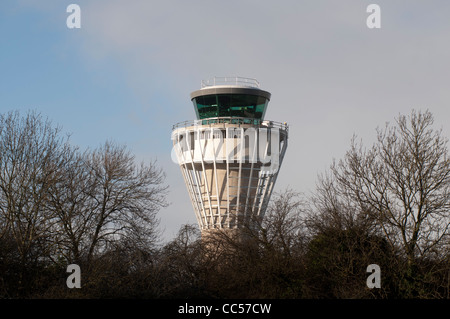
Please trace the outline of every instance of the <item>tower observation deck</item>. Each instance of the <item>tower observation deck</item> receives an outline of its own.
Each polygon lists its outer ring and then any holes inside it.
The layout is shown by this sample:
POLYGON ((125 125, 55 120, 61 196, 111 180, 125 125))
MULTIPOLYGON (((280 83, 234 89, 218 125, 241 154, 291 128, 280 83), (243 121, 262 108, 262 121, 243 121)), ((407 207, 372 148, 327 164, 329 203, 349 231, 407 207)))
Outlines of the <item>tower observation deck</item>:
POLYGON ((175 124, 172 131, 173 148, 185 182, 202 234, 218 229, 239 229, 245 224, 264 216, 288 143, 288 124, 265 120, 264 116, 271 97, 270 93, 261 89, 259 82, 254 79, 235 77, 217 77, 201 82, 201 88, 191 93, 191 99, 198 119, 175 124))

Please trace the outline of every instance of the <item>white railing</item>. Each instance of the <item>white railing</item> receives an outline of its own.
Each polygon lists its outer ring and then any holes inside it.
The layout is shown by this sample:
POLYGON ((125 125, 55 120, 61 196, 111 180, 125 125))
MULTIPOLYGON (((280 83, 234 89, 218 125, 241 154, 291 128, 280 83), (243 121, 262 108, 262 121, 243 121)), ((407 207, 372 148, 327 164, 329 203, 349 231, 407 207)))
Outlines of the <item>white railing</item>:
POLYGON ((289 127, 286 122, 283 123, 274 121, 255 119, 251 118, 233 117, 216 117, 214 118, 210 118, 195 120, 189 120, 177 123, 173 125, 172 130, 177 129, 181 127, 185 127, 203 125, 214 125, 216 128, 218 124, 233 124, 240 125, 251 124, 257 127, 261 127, 278 128, 282 130, 288 131, 289 127))
POLYGON ((201 88, 209 87, 211 86, 226 85, 247 86, 256 88, 260 88, 260 83, 256 80, 257 79, 234 76, 235 77, 214 77, 210 79, 204 80, 201 81, 201 88))

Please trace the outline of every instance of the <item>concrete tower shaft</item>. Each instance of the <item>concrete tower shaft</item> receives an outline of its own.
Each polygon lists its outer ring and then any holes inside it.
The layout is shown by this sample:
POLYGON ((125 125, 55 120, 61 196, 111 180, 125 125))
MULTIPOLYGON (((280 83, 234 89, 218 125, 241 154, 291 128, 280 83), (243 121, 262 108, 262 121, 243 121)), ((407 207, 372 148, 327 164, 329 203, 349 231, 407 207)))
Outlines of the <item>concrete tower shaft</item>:
POLYGON ((191 97, 196 110, 197 120, 185 122, 173 125, 172 137, 175 154, 191 199, 200 229, 204 232, 216 229, 238 229, 253 217, 263 217, 287 147, 288 135, 288 125, 264 120, 265 111, 271 94, 254 86, 254 82, 241 83, 243 78, 233 78, 236 82, 218 85, 215 78, 214 85, 205 87, 192 93, 191 97))

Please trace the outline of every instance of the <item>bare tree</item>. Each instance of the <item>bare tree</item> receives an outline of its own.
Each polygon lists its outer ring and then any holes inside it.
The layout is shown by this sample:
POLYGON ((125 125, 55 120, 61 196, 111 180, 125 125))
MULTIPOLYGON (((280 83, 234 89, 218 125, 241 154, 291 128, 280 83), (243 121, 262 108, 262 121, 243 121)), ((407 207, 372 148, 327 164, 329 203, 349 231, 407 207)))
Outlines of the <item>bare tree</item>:
POLYGON ((210 281, 209 275, 218 270, 210 260, 215 257, 211 255, 211 251, 207 249, 202 241, 200 231, 197 225, 182 225, 176 237, 162 248, 158 263, 156 270, 157 277, 153 286, 159 286, 159 293, 161 297, 181 298, 192 297, 203 297, 208 296, 207 285, 210 281))
POLYGON ((260 224, 257 235, 262 245, 268 249, 277 251, 286 256, 291 256, 297 248, 302 246, 304 226, 302 216, 305 206, 305 201, 301 198, 301 194, 290 189, 286 189, 281 192, 275 194, 268 208, 264 218, 260 224))
POLYGON ((350 149, 343 160, 333 163, 331 171, 335 180, 337 193, 351 200, 353 207, 357 207, 368 217, 375 221, 392 245, 401 247, 411 266, 416 258, 426 256, 441 259, 448 255, 450 217, 449 213, 450 197, 450 161, 448 157, 447 139, 442 136, 442 132, 432 129, 433 117, 430 112, 413 112, 408 116, 400 115, 395 126, 387 124, 383 130, 378 129, 378 140, 372 148, 366 149, 354 138, 350 149))
POLYGON ((300 279, 303 271, 302 261, 304 244, 304 237, 302 233, 304 228, 301 216, 304 202, 300 194, 290 189, 275 193, 263 219, 257 216, 243 224, 244 228, 239 230, 241 236, 229 232, 218 231, 207 245, 217 247, 221 244, 217 257, 218 271, 212 271, 210 281, 215 283, 217 294, 225 297, 264 298, 278 298, 282 297, 297 298, 301 295, 302 287, 300 279))
POLYGON ((49 256, 54 248, 53 236, 55 236, 55 217, 52 211, 47 209, 46 204, 49 188, 57 182, 58 176, 65 164, 65 154, 71 152, 71 148, 68 144, 66 138, 60 136, 60 128, 52 126, 51 122, 42 118, 39 114, 32 112, 23 117, 17 112, 12 112, 0 116, 0 239, 13 240, 17 256, 14 261, 18 268, 19 280, 19 290, 25 282, 22 277, 29 271, 26 267, 34 265, 49 256))
POLYGON ((330 298, 384 298, 393 292, 391 281, 392 274, 396 268, 394 254, 392 249, 384 238, 379 233, 374 222, 360 206, 348 193, 339 191, 339 186, 333 175, 328 173, 319 176, 316 189, 310 198, 304 220, 309 238, 307 250, 305 256, 307 268, 305 296, 309 297, 330 298), (367 265, 375 263, 383 268, 383 280, 382 289, 371 290, 367 288, 365 281, 367 265))
POLYGON ((87 252, 89 245, 89 238, 87 235, 92 228, 95 210, 92 204, 91 195, 95 186, 92 181, 92 177, 84 162, 84 154, 76 153, 71 154, 64 169, 60 173, 60 177, 57 183, 53 185, 49 191, 49 199, 48 203, 49 209, 53 211, 57 220, 58 236, 56 240, 58 245, 58 257, 62 257, 67 261, 76 263, 80 263, 83 258, 87 256, 87 252))
POLYGON ((70 151, 70 148, 64 139, 59 136, 60 128, 53 128, 49 120, 43 120, 41 116, 35 113, 30 113, 25 117, 20 117, 19 112, 0 116, 0 209, 3 229, 0 235, 10 232, 15 238, 20 255, 24 258, 31 252, 32 245, 38 240, 52 235, 52 227, 55 221, 52 212, 46 209, 46 202, 49 188, 57 181, 58 172, 62 170, 64 163, 64 154, 70 151))
POLYGON ((96 150, 77 155, 66 169, 64 181, 52 190, 52 206, 57 214, 59 224, 63 231, 64 237, 61 242, 68 257, 76 259, 82 258, 89 263, 96 253, 104 251, 113 244, 120 242, 122 246, 128 244, 136 248, 148 249, 156 244, 158 236, 158 221, 156 214, 159 209, 167 204, 165 198, 167 186, 163 186, 164 176, 162 170, 157 167, 156 162, 136 164, 134 158, 124 146, 119 146, 107 141, 103 146, 96 150))
POLYGON ((167 186, 163 185, 165 175, 155 162, 138 164, 126 147, 107 142, 101 147, 81 153, 69 143, 69 136, 62 135, 60 129, 37 113, 29 112, 25 117, 16 112, 0 115, 0 256, 0 288, 7 295, 26 296, 28 290, 45 277, 42 271, 52 271, 66 262, 88 263, 103 253, 106 257, 120 254, 126 265, 128 259, 137 257, 148 260, 149 253, 155 250, 159 234, 157 213, 160 208, 166 205, 166 194, 167 186))

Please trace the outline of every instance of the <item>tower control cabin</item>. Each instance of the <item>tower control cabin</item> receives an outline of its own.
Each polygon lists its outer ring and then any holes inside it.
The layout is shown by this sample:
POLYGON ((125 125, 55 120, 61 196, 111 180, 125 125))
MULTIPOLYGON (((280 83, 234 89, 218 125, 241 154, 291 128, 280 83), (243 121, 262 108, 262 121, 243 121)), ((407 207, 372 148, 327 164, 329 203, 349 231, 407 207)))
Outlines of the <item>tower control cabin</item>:
POLYGON ((288 127, 286 123, 279 123, 265 120, 264 116, 271 97, 270 93, 261 89, 258 80, 238 77, 215 78, 201 82, 201 89, 191 93, 191 99, 197 116, 196 120, 179 123, 173 126, 172 137, 174 149, 202 234, 219 229, 239 230, 245 223, 251 223, 264 216, 287 146, 288 138, 288 127))

